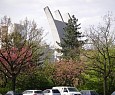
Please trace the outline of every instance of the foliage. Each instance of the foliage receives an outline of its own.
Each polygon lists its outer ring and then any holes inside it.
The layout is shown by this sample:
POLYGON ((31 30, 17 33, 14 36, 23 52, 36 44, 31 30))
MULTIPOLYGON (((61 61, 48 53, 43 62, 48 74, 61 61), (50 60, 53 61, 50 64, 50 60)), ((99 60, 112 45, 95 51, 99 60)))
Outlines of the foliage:
POLYGON ((97 78, 98 76, 102 81, 100 82, 103 82, 103 91, 104 95, 107 95, 111 93, 110 89, 107 88, 111 88, 108 86, 112 86, 107 83, 111 80, 111 77, 115 71, 115 61, 114 63, 115 59, 115 50, 114 46, 115 47, 114 43, 115 39, 114 40, 115 35, 112 32, 112 22, 113 22, 112 18, 110 14, 109 14, 105 16, 104 17, 104 22, 105 22, 103 26, 101 25, 100 25, 96 28, 92 26, 89 31, 90 31, 90 35, 89 33, 87 36, 92 44, 92 47, 89 53, 89 50, 85 51, 85 54, 88 59, 89 57, 90 63, 88 65, 89 68, 88 69, 96 72, 98 74, 97 78))
POLYGON ((54 85, 53 75, 55 68, 55 63, 45 63, 40 70, 49 81, 54 85))
MULTIPOLYGON (((18 75, 22 72, 26 70, 30 70, 30 71, 35 67, 40 65, 37 63, 41 63, 40 60, 41 62, 45 58, 41 57, 41 56, 45 55, 44 54, 41 48, 42 48, 43 44, 41 45, 42 40, 41 35, 42 30, 37 28, 37 26, 35 22, 30 22, 26 19, 23 23, 23 25, 20 24, 20 26, 18 29, 17 26, 12 27, 12 31, 11 33, 4 36, 5 37, 3 41, 2 39, 0 53, 0 71, 8 78, 12 80, 12 90, 15 90, 16 79, 18 75), (23 34, 22 32, 23 28, 25 30, 23 34), (35 60, 36 58, 36 62, 35 60)), ((7 18, 4 18, 4 22, 5 20, 7 24, 8 23, 7 18)), ((4 26, 4 25, 5 24, 1 25, 4 26)), ((7 25, 6 29, 8 27, 7 25)), ((8 32, 8 31, 9 30, 5 31, 8 32)))
POLYGON ((84 90, 89 90, 87 89, 98 91, 96 92, 101 93, 98 95, 102 95, 103 91, 102 92, 103 86, 103 82, 102 78, 100 78, 98 74, 97 73, 97 72, 90 70, 85 70, 84 73, 83 72, 80 78, 81 78, 81 83, 78 87, 79 89, 84 90))
POLYGON ((34 70, 33 71, 28 73, 29 72, 25 72, 19 75, 19 77, 17 79, 17 88, 21 89, 19 90, 33 89, 42 89, 42 90, 46 89, 47 86, 47 88, 52 86, 52 84, 48 78, 43 75, 45 74, 38 69, 36 69, 34 70))
POLYGON ((0 93, 3 95, 5 95, 7 91, 11 90, 8 88, 0 88, 0 93))
POLYGON ((65 28, 64 29, 64 37, 63 37, 61 42, 57 44, 61 47, 62 47, 61 53, 62 52, 63 53, 62 57, 69 60, 70 59, 74 59, 74 60, 78 59, 80 54, 80 50, 82 46, 84 43, 85 42, 79 39, 82 37, 83 37, 81 32, 79 32, 80 27, 81 28, 79 23, 78 25, 78 18, 77 20, 73 14, 72 18, 69 19, 67 24, 65 28))
POLYGON ((64 85, 73 86, 78 85, 79 78, 80 74, 84 71, 84 64, 81 62, 75 62, 71 60, 67 61, 66 60, 62 60, 56 63, 55 64, 55 70, 53 75, 53 79, 54 79, 56 85, 64 85))

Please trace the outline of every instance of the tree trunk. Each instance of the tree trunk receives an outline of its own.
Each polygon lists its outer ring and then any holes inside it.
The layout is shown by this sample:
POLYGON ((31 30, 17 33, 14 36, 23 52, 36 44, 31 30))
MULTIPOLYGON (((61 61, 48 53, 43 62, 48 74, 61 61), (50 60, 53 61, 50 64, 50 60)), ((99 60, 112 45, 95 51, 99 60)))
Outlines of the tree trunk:
POLYGON ((16 80, 16 76, 14 74, 12 77, 12 90, 15 92, 16 80))
POLYGON ((104 95, 107 95, 107 79, 108 78, 104 77, 104 84, 103 82, 104 90, 104 95))

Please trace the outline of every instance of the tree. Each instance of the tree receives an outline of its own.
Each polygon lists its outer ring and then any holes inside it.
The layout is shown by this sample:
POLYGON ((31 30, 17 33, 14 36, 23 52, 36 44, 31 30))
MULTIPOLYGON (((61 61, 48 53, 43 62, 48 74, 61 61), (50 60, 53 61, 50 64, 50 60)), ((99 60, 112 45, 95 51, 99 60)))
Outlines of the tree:
POLYGON ((75 61, 69 60, 71 61, 62 60, 56 63, 55 64, 55 68, 54 72, 53 77, 54 80, 56 85, 61 85, 74 86, 78 85, 79 79, 80 74, 84 71, 84 64, 82 62, 78 62, 76 63, 75 61))
MULTIPOLYGON (((43 45, 45 47, 42 43, 41 45, 42 39, 42 30, 37 28, 37 26, 35 22, 34 21, 30 22, 26 19, 23 23, 24 24, 19 24, 22 26, 19 28, 15 27, 12 27, 12 31, 11 33, 4 36, 5 37, 3 41, 2 39, 2 45, 0 49, 0 71, 8 78, 12 80, 12 90, 15 91, 16 81, 17 76, 22 72, 26 70, 30 70, 35 67, 40 65, 41 64, 41 60, 45 59, 42 57, 40 57, 44 55, 44 53, 42 49, 43 45), (23 32, 20 28, 23 28, 24 31, 23 32)), ((1 21, 5 21, 5 23, 9 23, 10 18, 4 17, 5 18, 1 21)), ((3 26, 4 26, 4 24, 0 24, 3 26)))
POLYGON ((81 28, 79 23, 78 25, 78 18, 77 20, 73 14, 72 18, 69 19, 67 25, 66 23, 66 27, 64 29, 64 37, 62 38, 62 42, 58 43, 59 46, 62 47, 61 53, 62 52, 63 53, 62 57, 68 59, 72 59, 76 60, 76 58, 78 58, 80 54, 80 50, 84 42, 85 41, 80 40, 81 36, 82 38, 82 34, 83 33, 79 32, 80 27, 81 28))
POLYGON ((85 54, 90 60, 91 64, 88 64, 89 70, 91 70, 95 71, 98 77, 98 78, 102 79, 103 83, 103 91, 104 95, 108 95, 110 94, 108 90, 109 88, 113 83, 110 85, 107 83, 110 81, 110 77, 112 77, 114 72, 115 72, 115 61, 114 63, 115 59, 115 43, 114 45, 115 40, 115 36, 113 31, 112 30, 113 28, 112 27, 113 19, 112 21, 112 16, 109 14, 104 16, 104 22, 105 22, 103 26, 101 25, 100 25, 96 28, 93 26, 91 27, 89 32, 91 33, 86 36, 88 37, 92 47, 91 50, 87 50, 86 49, 85 54))
POLYGON ((18 89, 22 90, 26 89, 24 90, 29 89, 34 89, 38 88, 42 90, 46 89, 51 88, 54 86, 53 75, 55 68, 54 69, 54 64, 49 63, 51 64, 45 62, 45 63, 37 68, 35 68, 31 71, 27 71, 23 72, 18 76, 17 81, 17 85, 18 89))
POLYGON ((24 72, 18 76, 17 81, 18 82, 17 85, 18 89, 22 90, 31 89, 38 89, 38 88, 42 90, 47 89, 49 86, 51 89, 52 85, 52 84, 49 80, 44 74, 44 73, 40 68, 40 70, 36 68, 37 69, 35 69, 28 73, 29 72, 24 72))

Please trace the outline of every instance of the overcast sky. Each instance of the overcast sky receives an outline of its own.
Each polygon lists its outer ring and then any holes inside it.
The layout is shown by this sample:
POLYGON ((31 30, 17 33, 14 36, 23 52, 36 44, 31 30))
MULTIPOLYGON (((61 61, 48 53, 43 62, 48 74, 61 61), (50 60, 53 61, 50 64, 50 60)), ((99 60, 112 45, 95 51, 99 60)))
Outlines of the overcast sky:
POLYGON ((44 31, 44 33, 48 33, 46 40, 48 40, 48 43, 50 43, 52 39, 53 40, 50 36, 52 36, 50 32, 50 30, 48 22, 43 8, 47 6, 49 6, 50 9, 52 13, 56 10, 60 10, 60 11, 62 15, 66 13, 70 13, 70 15, 75 15, 75 17, 79 19, 79 23, 80 22, 82 27, 82 31, 87 27, 90 25, 94 25, 100 22, 100 21, 104 15, 108 13, 108 11, 112 12, 112 13, 115 18, 115 0, 0 0, 0 17, 4 17, 2 16, 6 15, 10 17, 11 17, 12 22, 20 23, 19 22, 20 20, 24 20, 26 17, 30 20, 32 20, 34 19, 37 23, 39 27, 43 27, 44 31))

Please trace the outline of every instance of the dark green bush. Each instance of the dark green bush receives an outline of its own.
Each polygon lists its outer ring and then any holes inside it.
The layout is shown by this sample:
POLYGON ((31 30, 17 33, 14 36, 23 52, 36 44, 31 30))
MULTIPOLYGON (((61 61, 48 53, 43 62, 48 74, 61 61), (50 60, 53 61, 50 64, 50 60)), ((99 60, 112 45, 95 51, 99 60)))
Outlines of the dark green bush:
POLYGON ((0 88, 0 93, 3 95, 8 92, 6 91, 9 91, 9 88, 0 88))

